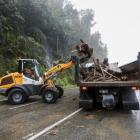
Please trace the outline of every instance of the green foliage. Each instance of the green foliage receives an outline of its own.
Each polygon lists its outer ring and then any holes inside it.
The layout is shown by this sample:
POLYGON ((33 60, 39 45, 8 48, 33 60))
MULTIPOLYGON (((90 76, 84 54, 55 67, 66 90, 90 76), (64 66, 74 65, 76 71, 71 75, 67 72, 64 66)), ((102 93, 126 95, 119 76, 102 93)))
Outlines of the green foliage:
MULTIPOLYGON (((72 47, 77 43, 78 43, 81 38, 86 42, 92 47, 94 48, 94 52, 98 58, 102 58, 107 56, 107 48, 105 44, 101 42, 101 37, 100 33, 91 34, 91 29, 95 23, 94 18, 94 11, 91 9, 83 10, 79 11, 75 9, 69 0, 65 1, 66 0, 0 0, 0 75, 3 75, 8 70, 9 72, 16 71, 16 59, 20 57, 21 58, 35 58, 40 62, 43 67, 51 64, 53 59, 69 57, 71 49, 72 50, 76 48, 72 47)), ((69 76, 67 79, 66 75, 61 76, 63 77, 58 78, 57 82, 61 85, 66 85, 74 80, 69 76)), ((72 72, 68 72, 69 74, 72 72)))
POLYGON ((59 86, 65 87, 70 85, 74 85, 75 84, 74 81, 73 76, 74 76, 71 72, 67 71, 65 72, 63 72, 58 75, 55 79, 54 81, 56 85, 61 85, 59 86))

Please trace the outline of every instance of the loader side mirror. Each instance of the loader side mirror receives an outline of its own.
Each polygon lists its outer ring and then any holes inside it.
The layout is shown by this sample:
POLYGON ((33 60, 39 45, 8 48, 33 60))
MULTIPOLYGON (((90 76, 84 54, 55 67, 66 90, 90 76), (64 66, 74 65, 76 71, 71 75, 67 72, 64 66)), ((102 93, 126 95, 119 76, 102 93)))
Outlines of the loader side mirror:
POLYGON ((19 60, 18 63, 18 73, 22 73, 23 72, 22 67, 22 60, 19 60))
POLYGON ((7 76, 9 73, 9 71, 6 71, 7 76))

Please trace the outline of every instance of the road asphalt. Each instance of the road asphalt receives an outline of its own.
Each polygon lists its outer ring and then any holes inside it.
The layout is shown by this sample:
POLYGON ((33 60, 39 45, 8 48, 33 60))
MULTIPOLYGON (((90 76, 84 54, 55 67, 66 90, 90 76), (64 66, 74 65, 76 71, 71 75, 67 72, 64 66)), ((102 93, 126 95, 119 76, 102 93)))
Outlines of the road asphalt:
POLYGON ((78 88, 71 88, 69 89, 65 89, 64 97, 58 99, 57 103, 53 104, 46 104, 42 102, 41 97, 37 96, 31 97, 25 104, 21 105, 9 105, 8 102, 5 98, 0 98, 0 140, 25 140, 34 139, 34 135, 36 140, 140 140, 140 111, 136 111, 112 110, 96 109, 89 111, 79 110, 78 103, 79 97, 79 93, 78 88), (61 122, 60 124, 57 122, 61 122), (67 116, 72 115, 69 117, 67 116))

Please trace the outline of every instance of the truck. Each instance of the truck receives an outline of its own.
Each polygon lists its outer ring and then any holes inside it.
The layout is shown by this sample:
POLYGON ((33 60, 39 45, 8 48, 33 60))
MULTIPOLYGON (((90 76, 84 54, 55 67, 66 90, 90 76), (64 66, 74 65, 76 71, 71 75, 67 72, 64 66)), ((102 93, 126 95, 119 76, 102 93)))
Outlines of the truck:
POLYGON ((122 71, 122 74, 126 75, 128 79, 125 81, 85 81, 80 79, 79 74, 80 73, 79 70, 80 70, 79 66, 78 61, 77 61, 75 69, 76 74, 75 79, 80 91, 79 102, 79 106, 85 109, 89 110, 97 106, 101 106, 104 108, 108 109, 112 109, 116 107, 120 107, 127 110, 139 110, 139 102, 136 95, 136 89, 137 91, 140 87, 140 51, 138 54, 137 60, 127 64, 119 67, 122 71))

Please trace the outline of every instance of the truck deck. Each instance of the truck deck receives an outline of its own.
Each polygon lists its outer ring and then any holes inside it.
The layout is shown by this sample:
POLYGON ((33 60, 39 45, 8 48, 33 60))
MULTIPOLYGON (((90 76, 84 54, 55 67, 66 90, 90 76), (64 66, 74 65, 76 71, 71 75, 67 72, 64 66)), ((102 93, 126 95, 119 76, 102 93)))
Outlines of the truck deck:
POLYGON ((134 87, 132 86, 140 87, 140 81, 115 81, 111 82, 113 81, 107 82, 108 81, 103 82, 105 81, 93 82, 84 82, 80 81, 82 82, 78 82, 78 84, 76 85, 81 86, 96 87, 134 87))
MULTIPOLYGON (((77 85, 80 86, 95 87, 134 87, 132 86, 140 87, 140 53, 139 53, 137 58, 138 58, 137 60, 130 63, 124 65, 119 68, 122 70, 123 74, 127 76, 128 78, 128 80, 126 81, 116 81, 110 80, 106 81, 108 80, 102 81, 104 80, 100 81, 86 81, 86 82, 78 78, 80 77, 76 78, 78 79, 77 81, 77 85)), ((78 69, 77 71, 79 71, 78 69)))

